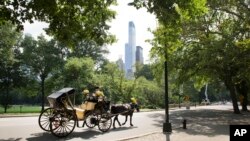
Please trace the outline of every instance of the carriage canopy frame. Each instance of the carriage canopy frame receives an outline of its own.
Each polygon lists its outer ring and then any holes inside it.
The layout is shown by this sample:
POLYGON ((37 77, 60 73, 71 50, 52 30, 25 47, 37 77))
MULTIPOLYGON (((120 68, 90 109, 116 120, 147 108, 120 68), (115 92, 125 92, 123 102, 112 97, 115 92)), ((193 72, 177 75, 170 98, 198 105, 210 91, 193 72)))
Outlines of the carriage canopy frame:
POLYGON ((64 88, 51 94, 47 97, 48 101, 49 101, 50 107, 53 107, 56 108, 61 106, 57 104, 62 103, 62 99, 68 97, 66 96, 73 95, 75 91, 75 89, 73 88, 64 88))

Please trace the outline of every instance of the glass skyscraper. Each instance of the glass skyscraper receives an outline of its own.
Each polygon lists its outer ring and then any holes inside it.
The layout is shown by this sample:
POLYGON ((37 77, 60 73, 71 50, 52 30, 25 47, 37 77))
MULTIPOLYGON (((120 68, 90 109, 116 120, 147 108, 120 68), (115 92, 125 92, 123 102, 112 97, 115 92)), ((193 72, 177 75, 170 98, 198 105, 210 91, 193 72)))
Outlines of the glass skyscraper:
POLYGON ((140 64, 144 64, 143 52, 143 48, 140 46, 136 46, 136 62, 140 64))
POLYGON ((128 43, 125 44, 125 70, 126 76, 128 79, 132 79, 134 76, 135 69, 136 55, 136 37, 135 26, 133 22, 131 20, 129 23, 128 34, 129 32, 128 37, 128 43))

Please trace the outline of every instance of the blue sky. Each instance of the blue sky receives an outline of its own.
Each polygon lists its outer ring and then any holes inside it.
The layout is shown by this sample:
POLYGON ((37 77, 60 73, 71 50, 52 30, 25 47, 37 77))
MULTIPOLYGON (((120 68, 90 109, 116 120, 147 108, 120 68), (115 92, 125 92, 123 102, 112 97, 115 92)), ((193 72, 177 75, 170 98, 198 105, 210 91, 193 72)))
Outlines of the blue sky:
MULTIPOLYGON (((143 47, 144 62, 146 62, 147 63, 149 59, 148 54, 149 56, 149 51, 151 47, 150 44, 146 43, 145 40, 154 38, 153 37, 153 36, 148 30, 148 28, 155 29, 157 23, 154 15, 150 14, 145 10, 147 9, 140 9, 138 10, 135 8, 127 5, 128 1, 129 2, 133 0, 117 0, 118 4, 117 6, 112 6, 111 8, 117 12, 116 19, 112 20, 111 24, 110 22, 111 27, 110 32, 115 35, 118 40, 116 43, 107 46, 110 52, 111 53, 107 55, 107 58, 111 61, 115 61, 122 57, 124 61, 124 47, 126 42, 128 42, 128 23, 129 21, 133 21, 135 25, 136 31, 136 45, 139 45, 143 47)), ((24 33, 29 33, 36 37, 41 34, 42 34, 46 35, 42 28, 48 27, 46 23, 36 22, 32 24, 26 23, 24 25, 24 33)))

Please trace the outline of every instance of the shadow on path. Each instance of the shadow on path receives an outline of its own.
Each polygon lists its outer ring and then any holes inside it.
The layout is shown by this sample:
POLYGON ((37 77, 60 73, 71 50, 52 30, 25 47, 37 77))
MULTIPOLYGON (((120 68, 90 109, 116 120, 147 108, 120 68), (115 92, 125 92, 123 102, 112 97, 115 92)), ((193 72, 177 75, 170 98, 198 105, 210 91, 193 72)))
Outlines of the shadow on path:
MULTIPOLYGON (((242 114, 234 114, 232 111, 228 110, 203 109, 197 109, 195 110, 188 110, 172 111, 170 114, 170 121, 172 124, 172 129, 176 131, 177 132, 184 132, 191 135, 201 135, 210 136, 225 135, 229 135, 229 125, 249 125, 250 123, 250 112, 242 112, 242 114), (182 129, 183 125, 183 123, 182 123, 185 118, 187 121, 187 129, 182 129)), ((155 121, 155 126, 161 127, 163 126, 163 122, 165 118, 165 114, 163 113, 156 113, 158 114, 153 114, 147 115, 155 121)))
MULTIPOLYGON (((59 141, 70 140, 76 138, 80 138, 84 140, 88 140, 96 138, 105 134, 108 134, 110 132, 117 132, 131 129, 132 128, 138 128, 136 127, 119 127, 115 129, 112 128, 107 132, 104 133, 100 131, 99 130, 94 128, 95 129, 88 129, 88 128, 77 130, 79 131, 74 131, 69 135, 68 136, 63 138, 59 138, 54 136, 49 132, 43 132, 35 134, 32 134, 33 137, 27 138, 25 139, 28 141, 43 141, 48 140, 59 141)), ((10 141, 19 141, 14 139, 10 141)))

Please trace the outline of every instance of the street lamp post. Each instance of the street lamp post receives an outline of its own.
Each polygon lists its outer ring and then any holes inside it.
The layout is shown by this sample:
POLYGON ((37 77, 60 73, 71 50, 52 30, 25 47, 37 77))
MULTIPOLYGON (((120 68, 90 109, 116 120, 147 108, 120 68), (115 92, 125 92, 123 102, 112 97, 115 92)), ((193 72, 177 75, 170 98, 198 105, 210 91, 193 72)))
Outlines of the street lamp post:
POLYGON ((169 121, 169 106, 168 91, 168 71, 167 56, 167 50, 165 53, 165 61, 164 63, 165 73, 164 77, 165 75, 165 121, 163 125, 163 132, 166 133, 171 133, 172 131, 172 127, 170 122, 169 121))

